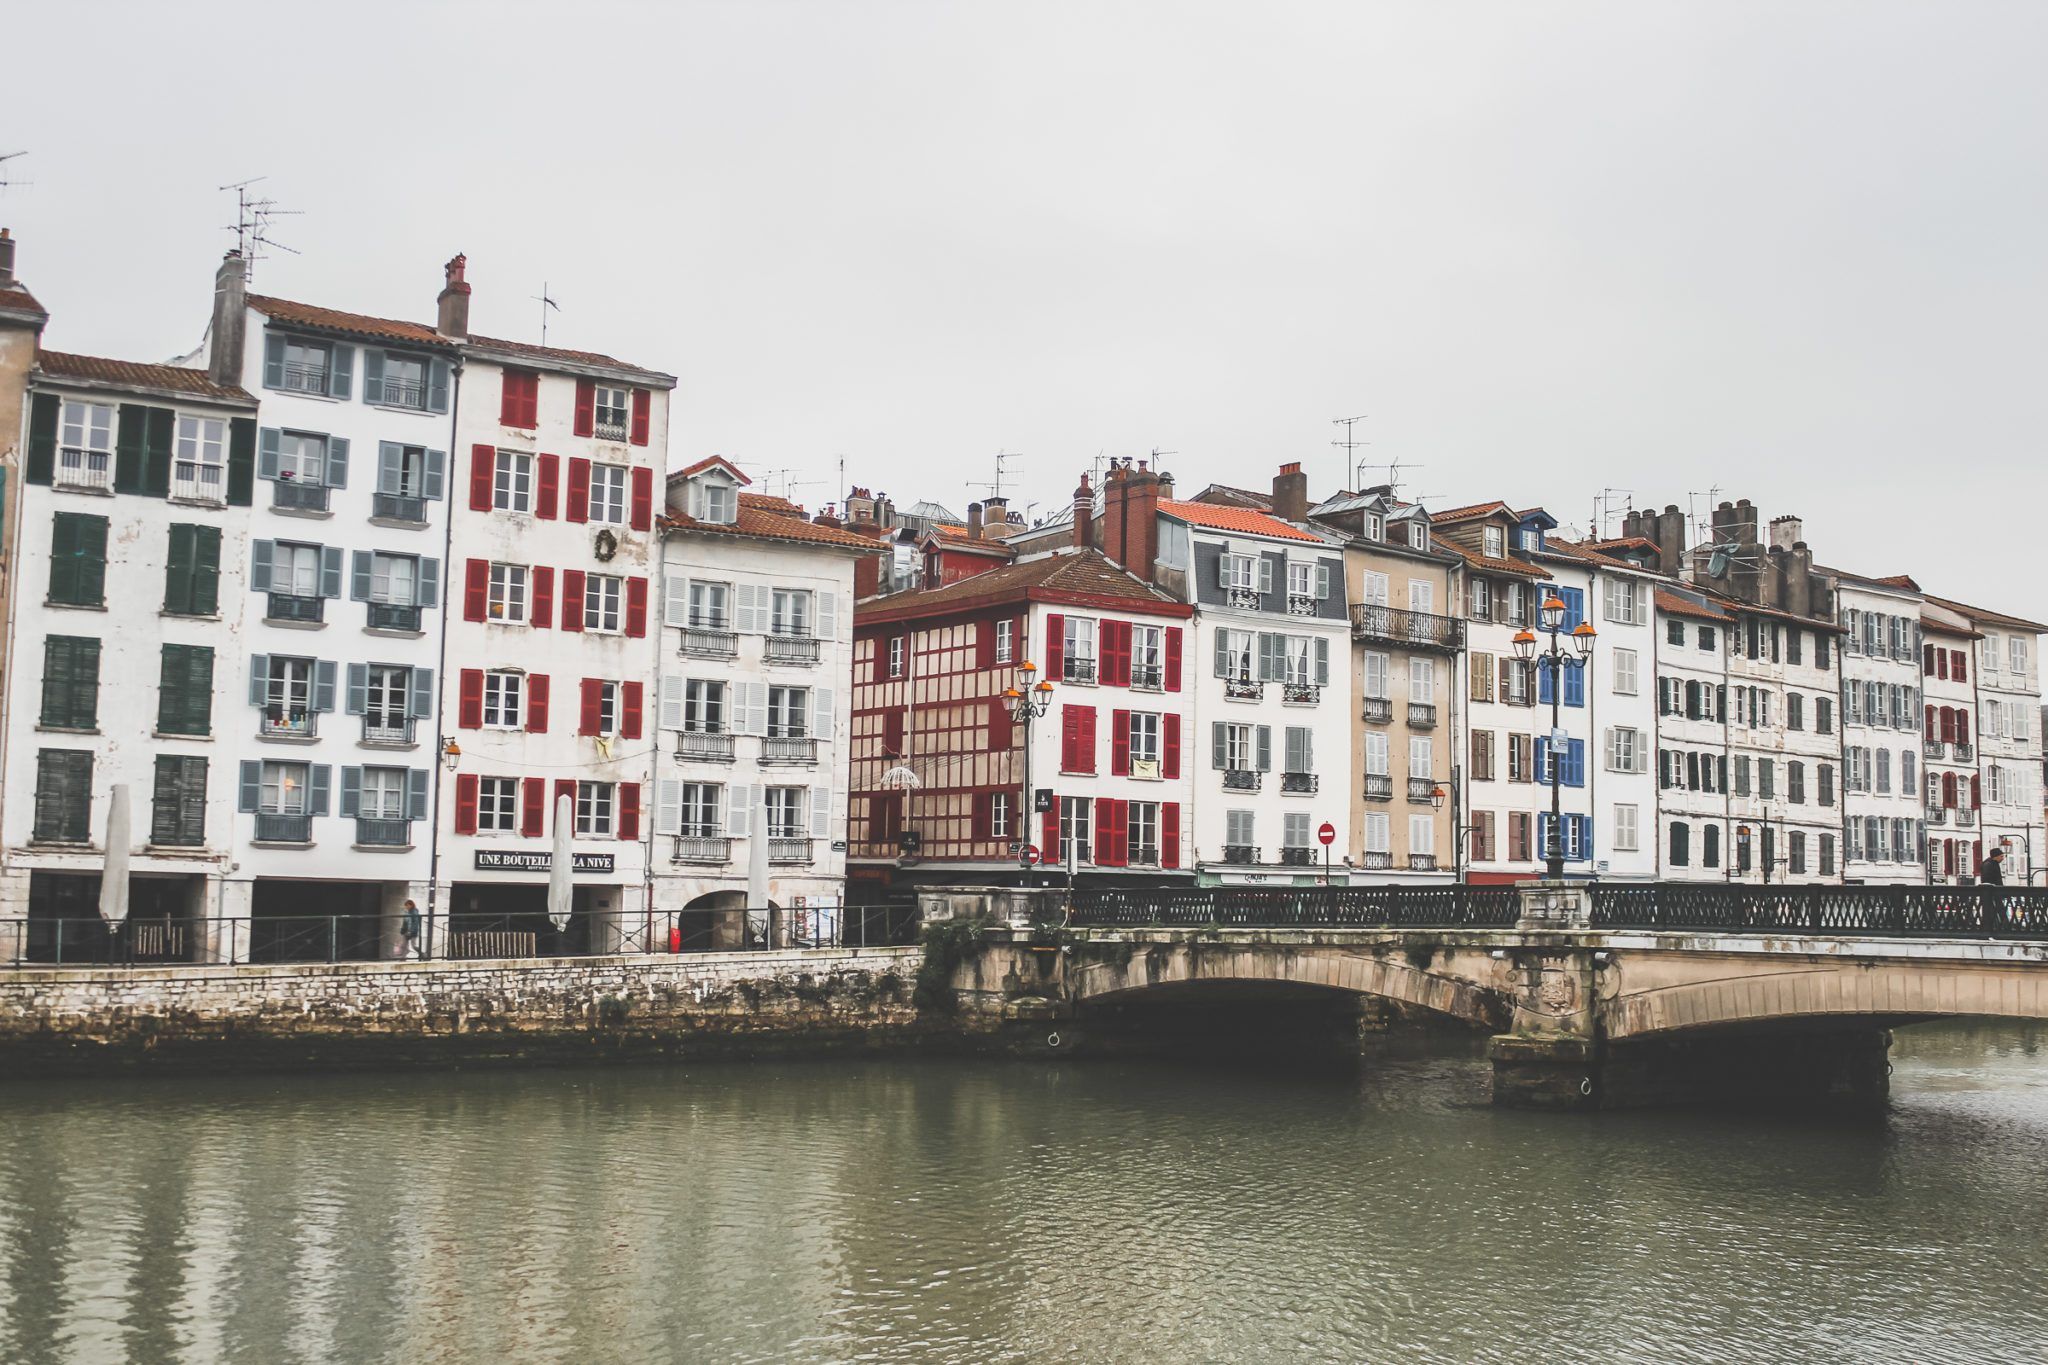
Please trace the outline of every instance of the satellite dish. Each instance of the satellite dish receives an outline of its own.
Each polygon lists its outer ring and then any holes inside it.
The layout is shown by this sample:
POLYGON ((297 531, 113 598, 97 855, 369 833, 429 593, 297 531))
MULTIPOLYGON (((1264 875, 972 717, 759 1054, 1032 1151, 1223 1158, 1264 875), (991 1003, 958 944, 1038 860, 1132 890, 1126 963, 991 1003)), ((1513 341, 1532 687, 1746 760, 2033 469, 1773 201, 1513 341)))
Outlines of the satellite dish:
POLYGON ((1708 569, 1710 577, 1717 579, 1723 578, 1727 574, 1732 553, 1728 546, 1718 546, 1711 553, 1708 569))

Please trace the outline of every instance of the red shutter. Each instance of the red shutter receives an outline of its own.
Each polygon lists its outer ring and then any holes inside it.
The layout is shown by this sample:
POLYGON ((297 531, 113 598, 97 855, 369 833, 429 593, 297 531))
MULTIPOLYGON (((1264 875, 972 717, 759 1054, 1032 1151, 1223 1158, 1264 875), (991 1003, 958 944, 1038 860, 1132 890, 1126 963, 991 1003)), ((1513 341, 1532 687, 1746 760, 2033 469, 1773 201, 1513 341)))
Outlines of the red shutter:
POLYGON ((467 560, 464 596, 464 620, 474 622, 487 621, 489 564, 485 561, 473 558, 467 560))
POLYGON ((549 674, 531 674, 527 680, 527 731, 534 733, 545 733, 548 727, 549 713, 550 683, 549 674))
POLYGON ((1060 768, 1062 772, 1078 772, 1080 751, 1080 707, 1067 705, 1062 708, 1061 757, 1060 768))
POLYGON ((1064 616, 1060 614, 1049 614, 1046 619, 1047 631, 1044 664, 1042 677, 1047 680, 1061 679, 1063 675, 1063 646, 1064 616))
POLYGON ((637 739, 641 737, 644 723, 644 685, 637 681, 630 681, 622 684, 622 708, 621 737, 627 739, 637 739))
POLYGON ((584 619, 585 575, 582 570, 564 569, 561 574, 560 628, 565 631, 582 631, 584 619))
POLYGON ((631 493, 630 512, 630 529, 643 532, 651 529, 653 496, 653 470, 646 467, 635 467, 630 474, 631 493))
POLYGON ((1096 771, 1096 712, 1092 706, 1079 708, 1079 758, 1082 765, 1076 771, 1092 774, 1096 771))
POLYGON ((532 590, 529 616, 530 624, 538 628, 548 628, 553 624, 554 604, 554 571, 550 566, 536 566, 531 570, 532 590))
POLYGON ((1974 774, 1969 777, 1969 802, 1968 809, 1975 810, 1980 809, 1982 804, 1981 791, 1981 775, 1974 774))
POLYGON ((1130 769, 1130 710, 1118 709, 1112 711, 1112 736, 1111 775, 1128 776, 1130 769))
POLYGON ((1128 863, 1126 802, 1107 798, 1095 801, 1097 828, 1093 861, 1100 866, 1122 867, 1128 863))
POLYGON ((992 620, 979 622, 976 627, 975 668, 985 670, 994 666, 995 658, 995 638, 998 624, 992 620))
POLYGON ((991 838, 991 793, 977 792, 971 795, 970 818, 970 839, 975 842, 983 842, 991 838))
POLYGON ((1104 621, 1099 628, 1103 638, 1103 684, 1128 687, 1130 683, 1131 639, 1131 623, 1119 621, 1104 621))
POLYGON ((1938 740, 1938 725, 1936 708, 1929 704, 1925 709, 1925 738, 1930 741, 1938 740))
POLYGON ((1009 704, 1004 698, 990 698, 987 725, 987 748, 992 752, 1006 752, 1014 746, 1014 721, 1009 708, 1009 704))
POLYGON ((617 790, 618 810, 616 826, 618 838, 622 840, 637 840, 639 836, 641 786, 636 782, 619 783, 617 790))
POLYGON ((1182 629, 1177 627, 1167 627, 1164 632, 1164 686, 1166 691, 1177 692, 1181 689, 1182 661, 1182 629))
POLYGON ((1968 681, 1967 675, 1966 654, 1962 651, 1951 651, 1952 661, 1951 679, 1960 682, 1968 681))
POLYGON ((543 452, 536 456, 537 469, 536 488, 534 502, 535 515, 542 519, 556 519, 559 487, 559 455, 543 452))
POLYGON ((885 753, 891 756, 901 756, 903 747, 904 731, 904 712, 892 710, 883 714, 883 746, 885 753))
POLYGON ((528 777, 523 780, 521 795, 520 834, 529 838, 543 837, 545 833, 546 779, 537 777, 528 777))
POLYGON ((625 634, 631 638, 644 638, 647 630, 648 600, 648 579, 642 575, 627 578, 625 585, 626 595, 625 634))
POLYGON ((577 381, 573 428, 574 435, 585 437, 592 436, 594 432, 594 412, 595 382, 587 377, 577 381))
POLYGON ((459 689, 458 728, 476 729, 482 726, 483 690, 483 674, 481 669, 461 669, 459 689))
POLYGON ((649 444, 650 430, 651 392, 645 389, 634 389, 632 402, 631 444, 643 446, 649 444))
POLYGON ((1959 707, 1956 711, 1956 742, 1962 744, 1970 744, 1970 722, 1969 713, 1959 707))
POLYGON ((1176 780, 1180 775, 1181 747, 1181 718, 1178 714, 1168 713, 1162 717, 1162 758, 1163 778, 1176 780))
POLYGON ((493 488, 496 451, 494 445, 474 444, 472 450, 472 463, 470 483, 470 506, 472 510, 489 512, 493 506, 493 488))
POLYGON ((520 426, 519 372, 507 369, 501 371, 501 402, 500 423, 506 426, 520 426))
POLYGON ((581 682, 579 727, 577 733, 584 736, 594 736, 600 733, 600 709, 602 681, 585 677, 581 682))
MULTIPOLYGON (((1059 829, 1060 823, 1059 798, 1055 797, 1051 808, 1042 814, 1040 853, 1043 860, 1049 863, 1059 861, 1059 829)), ((1028 791, 1025 798, 1031 799, 1028 791)))
POLYGON ((591 462, 585 458, 572 456, 568 463, 568 474, 564 516, 566 520, 578 523, 587 521, 591 462))
POLYGON ((570 827, 573 833, 574 826, 575 802, 577 791, 577 782, 572 779, 557 779, 554 786, 554 800, 558 805, 561 797, 568 796, 570 803, 570 827))
POLYGON ((456 785, 455 832, 460 835, 472 835, 476 833, 479 801, 479 777, 471 774, 458 774, 456 785))
POLYGON ((1163 803, 1160 808, 1160 847, 1159 854, 1162 868, 1178 868, 1180 861, 1180 808, 1178 803, 1163 803))

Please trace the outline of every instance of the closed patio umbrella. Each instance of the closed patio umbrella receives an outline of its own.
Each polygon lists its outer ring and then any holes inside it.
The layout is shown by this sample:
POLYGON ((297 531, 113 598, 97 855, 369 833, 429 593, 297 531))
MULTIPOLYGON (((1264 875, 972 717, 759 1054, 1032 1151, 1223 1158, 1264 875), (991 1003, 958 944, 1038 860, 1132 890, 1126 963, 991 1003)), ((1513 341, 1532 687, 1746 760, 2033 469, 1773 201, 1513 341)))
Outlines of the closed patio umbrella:
POLYGON ((124 783, 111 787, 106 829, 105 855, 99 898, 100 913, 111 930, 118 932, 127 918, 129 903, 129 874, 131 847, 130 788, 124 783))
POLYGON ((554 824, 554 840, 548 888, 547 909, 550 920, 558 931, 565 930, 570 923, 572 899, 574 811, 572 798, 565 793, 557 797, 554 824))

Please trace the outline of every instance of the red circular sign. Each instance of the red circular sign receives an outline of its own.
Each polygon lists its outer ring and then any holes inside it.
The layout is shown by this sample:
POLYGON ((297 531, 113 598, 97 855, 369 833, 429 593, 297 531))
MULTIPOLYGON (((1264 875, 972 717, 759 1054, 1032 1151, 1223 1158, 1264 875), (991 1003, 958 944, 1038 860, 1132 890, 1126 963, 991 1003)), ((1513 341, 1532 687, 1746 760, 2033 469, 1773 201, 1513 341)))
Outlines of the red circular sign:
POLYGON ((1020 859, 1026 865, 1036 864, 1040 859, 1039 851, 1036 846, 1027 843, 1020 849, 1020 859))
POLYGON ((1318 830, 1318 837, 1321 843, 1326 846, 1331 845, 1336 837, 1336 831, 1332 823, 1324 822, 1318 830))

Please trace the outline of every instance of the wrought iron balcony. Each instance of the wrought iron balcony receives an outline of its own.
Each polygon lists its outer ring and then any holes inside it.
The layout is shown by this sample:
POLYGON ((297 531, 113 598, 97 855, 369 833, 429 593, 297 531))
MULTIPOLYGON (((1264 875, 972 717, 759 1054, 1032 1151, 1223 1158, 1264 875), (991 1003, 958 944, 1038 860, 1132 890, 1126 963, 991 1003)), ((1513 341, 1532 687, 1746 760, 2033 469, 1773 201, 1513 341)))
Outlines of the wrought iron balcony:
POLYGON ((1388 801, 1392 799, 1393 783, 1391 775, 1367 772, 1363 777, 1363 796, 1369 800, 1388 801))
POLYGON ((171 497, 175 500, 220 504, 225 502, 225 488, 224 471, 220 466, 181 461, 176 465, 171 490, 171 497))
POLYGON ((1410 802, 1419 803, 1427 803, 1433 799, 1436 783, 1433 778, 1410 776, 1407 780, 1407 797, 1410 802))
POLYGON ((1318 791, 1319 779, 1317 774, 1310 772, 1284 772, 1281 778, 1281 791, 1285 794, 1313 794, 1318 791))
POLYGON ((1391 721, 1393 710, 1391 698, 1368 696, 1363 699, 1362 708, 1362 719, 1369 723, 1387 723, 1391 721))
POLYGON ((368 817, 358 817, 356 824, 356 844, 379 847, 405 847, 411 844, 410 821, 402 818, 368 817))
POLYGON ((1435 855, 1411 853, 1408 857, 1408 868, 1412 871, 1437 871, 1438 864, 1435 855))
POLYGON ((372 601, 367 604, 367 627, 373 629, 404 631, 417 631, 421 629, 422 609, 419 605, 381 602, 372 601))
POLYGON ((1312 618, 1318 614, 1319 600, 1312 595, 1289 594, 1287 600, 1287 612, 1290 616, 1312 618))
POLYGON ((64 446, 60 451, 53 473, 53 481, 56 486, 69 488, 111 491, 113 479, 113 461, 109 452, 64 446))
POLYGON ((317 366, 298 363, 285 363, 282 368, 280 388, 291 391, 324 396, 328 393, 328 373, 325 364, 317 366))
POLYGON ((1360 865, 1365 870, 1390 870, 1392 866, 1392 854, 1387 851, 1367 850, 1362 853, 1360 865))
POLYGON ((399 716, 386 713, 367 713, 364 717, 362 729, 362 740, 367 743, 386 744, 409 744, 415 740, 415 718, 408 716, 399 716))
POLYGON ((1131 845, 1128 851, 1128 866, 1157 866, 1159 862, 1159 852, 1157 846, 1147 845, 1131 845))
POLYGON ((694 761, 731 762, 735 757, 735 737, 732 733, 697 730, 686 730, 678 733, 675 757, 680 760, 694 761))
POLYGON ((317 735, 317 713, 309 707, 287 707, 271 706, 265 708, 260 716, 259 733, 264 736, 273 737, 311 739, 317 735))
POLYGON ((1972 809, 1958 807, 1955 811, 1955 822, 1960 827, 1974 827, 1977 823, 1977 811, 1972 809))
POLYGON ((1241 679, 1234 680, 1226 679, 1224 685, 1225 699, 1257 701, 1263 697, 1263 683, 1256 681, 1241 679))
POLYGON ((1926 757, 1932 759, 1940 759, 1945 756, 1946 746, 1944 742, 1939 740, 1923 740, 1923 752, 1926 757))
POLYGON ((1240 865, 1253 865, 1259 862, 1259 850, 1256 846, 1241 844, 1225 844, 1223 851, 1223 860, 1225 864, 1240 865))
POLYGON ((259 812, 255 817, 255 841, 269 843, 311 843, 311 816, 303 813, 277 813, 259 812))
POLYGON ((813 840, 806 838, 771 836, 769 843, 769 860, 770 864, 789 865, 809 864, 813 858, 813 840))
POLYGON ((1953 759, 1958 762, 1969 762, 1974 761, 1975 753, 1974 745, 1968 742, 1956 741, 1953 746, 1953 759))
POLYGON ((272 592, 267 595, 266 618, 272 621, 318 623, 324 620, 324 598, 272 592))
POLYGON ((395 378, 387 376, 381 382, 379 403, 384 406, 423 409, 426 405, 426 385, 417 380, 395 378))
POLYGON ((708 658, 734 658, 737 652, 737 637, 735 632, 722 626, 693 626, 685 626, 681 632, 680 652, 686 656, 708 658))
POLYGON ((1314 684, 1291 682, 1284 682, 1282 686, 1282 699, 1285 704, 1312 705, 1319 703, 1321 688, 1314 684))
POLYGON ((1411 728, 1433 729, 1438 724, 1438 707, 1433 703, 1412 702, 1408 703, 1408 722, 1411 728))
POLYGON ((373 492, 372 517, 378 519, 414 523, 423 523, 427 520, 425 499, 418 496, 383 492, 373 492))
POLYGON ((1456 618, 1374 604, 1357 604, 1351 607, 1353 638, 1449 652, 1455 652, 1463 647, 1465 638, 1464 622, 1456 618))
POLYGON ((1235 791, 1259 791, 1262 784, 1262 774, 1258 770, 1231 768, 1223 771, 1223 789, 1235 791))
POLYGON ((792 635, 772 634, 766 637, 765 659, 770 663, 808 665, 814 665, 820 661, 821 647, 818 639, 805 635, 792 635))
POLYGON ((1226 589, 1226 604, 1231 607, 1246 610, 1256 610, 1260 609, 1261 595, 1255 588, 1233 586, 1226 589))
POLYGON ((1164 675, 1162 665, 1132 665, 1130 686, 1135 689, 1160 690, 1163 686, 1164 675))
POLYGON ((1091 657, 1078 657, 1069 655, 1063 658, 1062 667, 1062 680, 1071 683, 1093 684, 1097 681, 1096 660, 1091 657))
POLYGON ((678 863, 701 864, 726 864, 732 861, 731 839, 723 836, 686 834, 676 837, 671 861, 678 863))
POLYGON ((1283 847, 1280 851, 1280 863, 1286 866, 1311 866, 1316 865, 1318 849, 1311 847, 1283 847))
POLYGON ((280 478, 272 481, 274 507, 282 510, 295 511, 325 512, 329 510, 329 489, 321 484, 292 479, 280 478))
POLYGON ((628 438, 628 426, 625 420, 613 421, 600 420, 593 423, 593 439, 616 442, 625 442, 628 438))
POLYGON ((768 736, 763 739, 760 760, 763 764, 814 764, 817 760, 817 739, 807 736, 768 736))
POLYGON ((1948 816, 1948 808, 1936 805, 1927 805, 1925 809, 1925 818, 1927 823, 1931 825, 1946 824, 1948 816))

